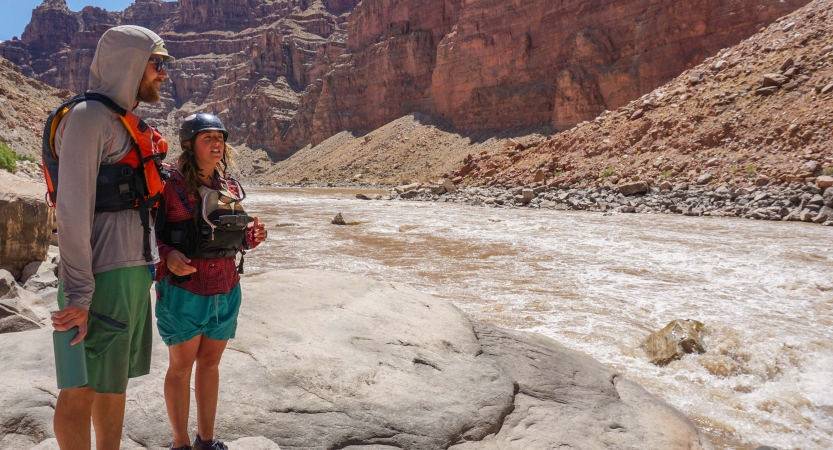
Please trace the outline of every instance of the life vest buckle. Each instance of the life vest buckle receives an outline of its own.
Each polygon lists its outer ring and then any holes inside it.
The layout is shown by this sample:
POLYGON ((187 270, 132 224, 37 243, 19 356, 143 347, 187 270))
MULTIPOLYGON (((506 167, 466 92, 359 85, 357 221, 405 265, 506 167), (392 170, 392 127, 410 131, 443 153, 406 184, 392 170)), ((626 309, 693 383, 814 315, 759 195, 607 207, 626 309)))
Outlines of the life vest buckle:
MULTIPOLYGON (((119 197, 122 202, 126 203, 135 202, 137 197, 135 192, 130 189, 130 185, 126 183, 121 183, 123 184, 119 184, 119 190, 120 194, 119 197)), ((124 171, 122 168, 122 174, 124 171)))

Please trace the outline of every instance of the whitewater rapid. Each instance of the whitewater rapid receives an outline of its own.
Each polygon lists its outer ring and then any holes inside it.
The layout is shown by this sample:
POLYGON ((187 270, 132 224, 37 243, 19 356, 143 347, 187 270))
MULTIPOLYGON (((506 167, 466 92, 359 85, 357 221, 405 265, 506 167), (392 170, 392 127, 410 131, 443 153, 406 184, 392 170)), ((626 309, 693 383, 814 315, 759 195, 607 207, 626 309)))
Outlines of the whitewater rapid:
POLYGON ((708 434, 719 449, 751 449, 764 444, 783 449, 833 449, 833 228, 794 222, 767 222, 738 219, 486 208, 443 203, 355 200, 355 190, 250 188, 247 209, 270 228, 269 241, 245 257, 248 275, 276 268, 317 268, 343 271, 407 283, 422 291, 448 299, 474 317, 504 327, 539 332, 598 359, 683 411, 708 434), (638 347, 644 337, 675 319, 691 318, 706 323, 705 355, 690 355, 665 367, 652 366, 638 347), (357 226, 336 226, 329 223, 337 211, 363 222, 357 226))

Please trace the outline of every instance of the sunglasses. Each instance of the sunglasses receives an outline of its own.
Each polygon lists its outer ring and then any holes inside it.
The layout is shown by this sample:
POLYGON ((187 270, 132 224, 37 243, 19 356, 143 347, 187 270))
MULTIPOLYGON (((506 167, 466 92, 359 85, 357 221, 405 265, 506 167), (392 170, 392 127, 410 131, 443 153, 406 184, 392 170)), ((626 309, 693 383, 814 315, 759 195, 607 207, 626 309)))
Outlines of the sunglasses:
POLYGON ((156 64, 156 72, 158 73, 164 70, 164 60, 159 58, 154 58, 152 57, 147 60, 156 64))

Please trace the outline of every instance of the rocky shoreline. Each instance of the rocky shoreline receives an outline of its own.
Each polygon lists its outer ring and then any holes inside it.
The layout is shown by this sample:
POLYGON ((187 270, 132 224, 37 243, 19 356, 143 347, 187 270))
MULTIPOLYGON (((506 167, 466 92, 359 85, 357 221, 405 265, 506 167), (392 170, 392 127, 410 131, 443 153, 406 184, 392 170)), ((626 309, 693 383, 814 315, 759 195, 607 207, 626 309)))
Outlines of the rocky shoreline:
POLYGON ((827 226, 833 226, 833 186, 823 189, 816 184, 795 184, 788 188, 709 186, 683 183, 676 185, 666 183, 659 187, 652 187, 644 183, 632 183, 619 186, 609 185, 584 189, 562 189, 543 186, 517 187, 498 186, 486 187, 471 187, 449 191, 442 185, 429 185, 421 187, 405 186, 395 188, 391 194, 391 199, 404 199, 422 201, 436 201, 509 208, 518 207, 559 210, 582 210, 602 212, 640 213, 655 214, 679 214, 690 216, 738 217, 761 220, 798 221, 818 223, 827 226))
POLYGON ((560 210, 580 210, 609 213, 678 214, 689 216, 735 217, 759 220, 815 222, 824 226, 833 226, 833 186, 821 177, 815 183, 793 183, 787 186, 756 186, 742 187, 722 185, 687 183, 674 184, 663 181, 658 187, 639 182, 616 186, 611 184, 585 188, 550 187, 535 184, 524 186, 501 185, 461 187, 447 180, 442 183, 416 183, 398 186, 350 183, 291 184, 260 184, 264 186, 291 188, 341 188, 389 190, 388 196, 357 194, 357 198, 368 200, 401 200, 447 202, 476 206, 503 208, 526 208, 560 210))

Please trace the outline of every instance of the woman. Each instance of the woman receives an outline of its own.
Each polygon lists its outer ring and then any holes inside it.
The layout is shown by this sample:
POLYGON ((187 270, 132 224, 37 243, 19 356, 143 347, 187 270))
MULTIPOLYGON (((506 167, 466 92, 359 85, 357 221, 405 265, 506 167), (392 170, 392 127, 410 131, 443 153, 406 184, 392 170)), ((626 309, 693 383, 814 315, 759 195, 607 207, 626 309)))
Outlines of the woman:
POLYGON ((228 175, 232 160, 226 141, 228 134, 221 121, 211 113, 188 116, 180 127, 180 140, 183 151, 164 189, 166 223, 156 232, 161 262, 157 264, 157 302, 155 307, 158 331, 169 349, 169 367, 166 375, 164 391, 168 415, 173 431, 172 450, 200 449, 225 450, 226 446, 213 435, 219 388, 219 363, 228 340, 234 337, 241 298, 238 269, 235 259, 236 252, 253 248, 266 239, 266 230, 255 216, 251 227, 246 225, 251 219, 243 212, 239 202, 245 195, 241 186, 228 175), (195 386, 198 431, 193 444, 189 445, 188 423, 190 399, 190 377, 196 362, 195 386))

